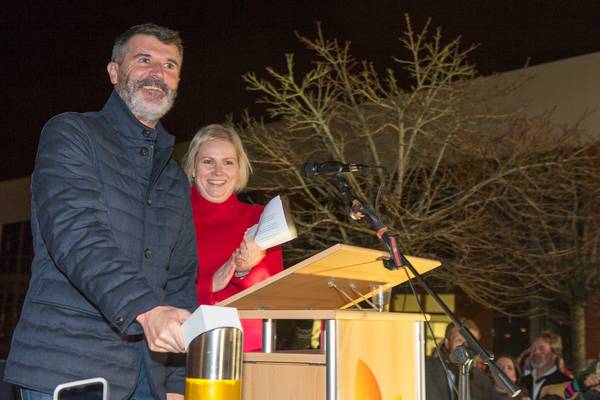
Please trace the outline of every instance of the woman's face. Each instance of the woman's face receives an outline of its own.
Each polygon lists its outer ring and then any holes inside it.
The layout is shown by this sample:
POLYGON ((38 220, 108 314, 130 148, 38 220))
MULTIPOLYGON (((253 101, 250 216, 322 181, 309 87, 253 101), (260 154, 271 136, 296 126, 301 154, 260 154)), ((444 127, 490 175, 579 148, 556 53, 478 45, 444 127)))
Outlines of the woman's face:
MULTIPOLYGON (((500 357, 496 362, 497 365, 512 382, 515 383, 516 381, 516 372, 515 367, 511 359, 506 357, 500 357)), ((494 376, 494 380, 496 380, 497 379, 495 375, 494 376)))
POLYGON ((239 178, 239 171, 240 171, 236 149, 229 141, 221 139, 216 139, 201 145, 196 156, 195 175, 194 183, 200 194, 207 200, 211 202, 218 203, 224 202, 233 192, 239 178))

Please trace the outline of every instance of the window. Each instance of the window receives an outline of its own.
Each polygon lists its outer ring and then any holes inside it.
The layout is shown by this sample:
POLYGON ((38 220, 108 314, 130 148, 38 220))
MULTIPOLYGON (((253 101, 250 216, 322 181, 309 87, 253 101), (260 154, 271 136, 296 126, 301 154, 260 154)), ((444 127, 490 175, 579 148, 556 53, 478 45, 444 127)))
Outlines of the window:
MULTIPOLYGON (((449 324, 450 320, 443 312, 439 306, 429 294, 419 294, 419 301, 423 307, 425 312, 430 315, 430 319, 429 323, 431 330, 426 327, 426 335, 425 352, 426 356, 432 356, 437 342, 438 346, 443 343, 446 326, 449 324)), ((392 303, 392 309, 398 312, 421 313, 416 297, 411 293, 407 294, 399 293, 394 296, 392 303)), ((449 309, 454 312, 455 306, 455 294, 441 294, 439 296, 449 309)))

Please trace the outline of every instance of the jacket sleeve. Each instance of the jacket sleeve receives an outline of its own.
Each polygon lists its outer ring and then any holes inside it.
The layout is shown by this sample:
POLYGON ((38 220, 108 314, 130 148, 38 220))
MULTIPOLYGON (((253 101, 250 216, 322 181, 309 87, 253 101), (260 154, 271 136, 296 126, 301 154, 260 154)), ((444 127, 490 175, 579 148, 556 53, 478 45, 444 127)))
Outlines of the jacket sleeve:
POLYGON ((142 334, 141 326, 134 322, 137 315, 161 304, 160 298, 139 270, 121 250, 116 241, 108 222, 108 211, 102 195, 102 183, 99 178, 95 159, 94 148, 82 121, 72 114, 62 114, 50 120, 43 129, 36 159, 36 164, 32 180, 32 211, 36 214, 44 243, 53 262, 69 280, 100 312, 119 332, 126 334, 142 334))
MULTIPOLYGON (((188 309, 191 313, 197 305, 196 285, 197 265, 197 252, 195 235, 195 231, 190 203, 186 202, 186 208, 184 218, 176 244, 173 253, 169 269, 169 275, 166 288, 167 294, 166 303, 172 306, 188 309)), ((167 366, 166 387, 167 393, 184 393, 185 371, 185 357, 182 355, 170 355, 170 362, 167 366)))
POLYGON ((439 400, 450 399, 449 386, 446 374, 439 357, 426 358, 425 368, 426 376, 425 380, 426 392, 426 400, 439 400))
POLYGON ((471 382, 471 393, 473 399, 494 399, 494 387, 492 381, 489 376, 478 367, 473 367, 472 370, 473 372, 471 382))
POLYGON ((189 201, 184 204, 185 210, 181 228, 169 262, 168 279, 166 288, 166 303, 171 306, 187 309, 191 312, 197 307, 197 300, 196 287, 198 263, 196 240, 192 214, 191 205, 189 201))

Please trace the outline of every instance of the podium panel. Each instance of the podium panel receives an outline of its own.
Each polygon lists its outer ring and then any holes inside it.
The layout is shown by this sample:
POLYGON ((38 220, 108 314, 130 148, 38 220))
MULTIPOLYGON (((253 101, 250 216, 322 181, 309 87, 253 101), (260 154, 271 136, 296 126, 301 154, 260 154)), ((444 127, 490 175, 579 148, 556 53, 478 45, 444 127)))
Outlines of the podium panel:
POLYGON ((423 388, 424 367, 422 327, 422 323, 408 320, 386 321, 367 321, 343 320, 338 322, 339 328, 339 366, 338 399, 420 399, 419 392, 423 388))
MULTIPOLYGON (((274 310, 347 309, 374 295, 378 286, 393 287, 413 277, 408 270, 402 269, 391 271, 384 267, 382 260, 387 254, 381 251, 342 244, 337 244, 294 265, 218 303, 219 306, 235 307, 241 310, 266 309, 274 310)), ((440 261, 408 256, 406 257, 421 275, 439 266, 440 261)))
MULTIPOLYGON (((360 308, 360 303, 369 298, 382 286, 390 288, 413 277, 409 271, 402 269, 391 271, 385 268, 382 261, 386 256, 385 252, 353 246, 337 244, 217 304, 221 306, 237 307, 241 319, 261 319, 266 322, 280 319, 307 320, 322 320, 325 327, 323 342, 325 346, 319 353, 293 352, 261 352, 245 353, 243 362, 242 393, 244 400, 349 400, 425 400, 424 377, 424 316, 419 314, 367 311, 360 308)), ((439 261, 406 256, 420 274, 440 266, 439 261)), ((264 323, 263 338, 270 338, 270 323, 264 323)), ((266 342, 266 351, 276 348, 266 342)))
POLYGON ((242 392, 244 400, 296 399, 301 400, 343 400, 424 399, 424 352, 423 317, 418 314, 331 310, 299 311, 295 310, 258 311, 240 311, 240 318, 287 319, 311 319, 324 320, 326 326, 324 342, 330 345, 321 353, 308 353, 301 351, 292 351, 268 353, 244 353, 242 392))

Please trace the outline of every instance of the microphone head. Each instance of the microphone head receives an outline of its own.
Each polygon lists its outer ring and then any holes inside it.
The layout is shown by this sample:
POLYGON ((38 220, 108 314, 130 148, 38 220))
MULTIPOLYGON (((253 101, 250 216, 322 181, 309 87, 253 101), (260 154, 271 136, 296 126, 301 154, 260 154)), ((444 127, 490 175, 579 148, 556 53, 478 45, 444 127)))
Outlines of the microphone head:
POLYGON ((304 177, 309 178, 313 177, 316 173, 317 169, 317 163, 311 160, 306 160, 308 161, 304 162, 301 168, 301 172, 304 177))

